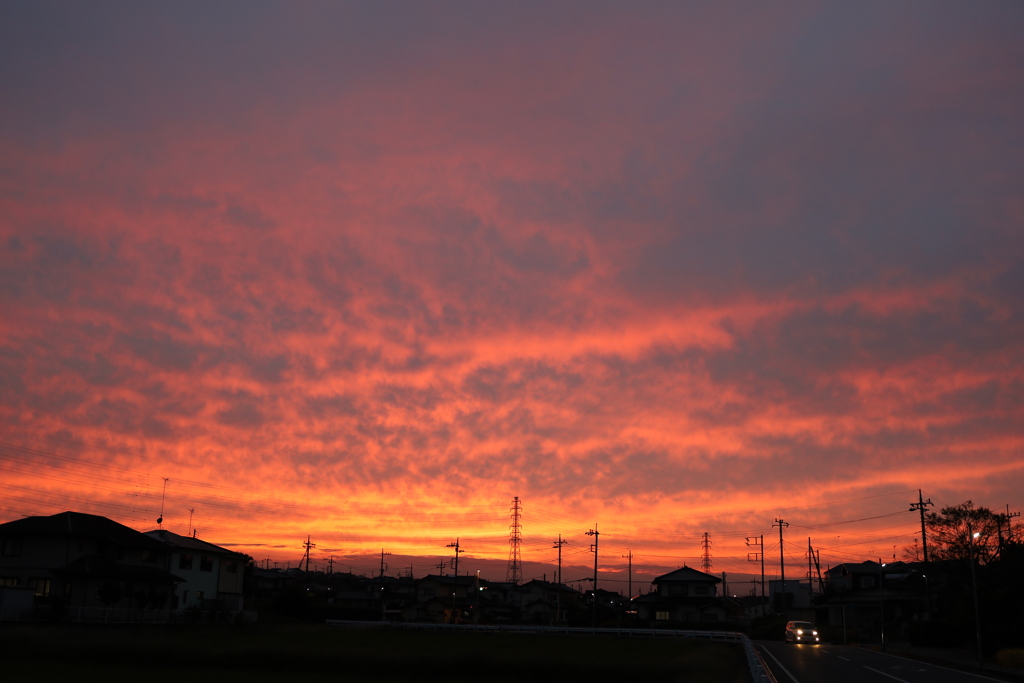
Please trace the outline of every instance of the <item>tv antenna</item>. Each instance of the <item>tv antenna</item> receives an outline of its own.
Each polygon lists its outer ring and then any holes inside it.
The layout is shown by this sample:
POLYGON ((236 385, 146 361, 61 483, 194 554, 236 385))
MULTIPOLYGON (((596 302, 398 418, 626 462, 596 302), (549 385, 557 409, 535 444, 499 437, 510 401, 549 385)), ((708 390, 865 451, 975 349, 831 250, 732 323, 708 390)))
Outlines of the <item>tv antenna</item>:
POLYGON ((170 478, 163 477, 163 487, 161 501, 161 507, 160 514, 157 520, 159 528, 162 528, 163 517, 164 511, 164 506, 166 490, 167 483, 170 478))

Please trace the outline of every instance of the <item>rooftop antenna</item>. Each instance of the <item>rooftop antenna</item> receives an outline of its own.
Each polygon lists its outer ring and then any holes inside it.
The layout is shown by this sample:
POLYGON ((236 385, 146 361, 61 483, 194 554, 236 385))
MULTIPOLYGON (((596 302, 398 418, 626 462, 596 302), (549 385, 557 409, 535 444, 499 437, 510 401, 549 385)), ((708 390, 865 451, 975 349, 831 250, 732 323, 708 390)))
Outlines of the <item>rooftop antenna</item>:
POLYGON ((193 531, 193 537, 195 537, 195 531, 192 526, 192 522, 194 510, 194 508, 190 508, 189 510, 190 514, 188 529, 193 531))
POLYGON ((170 478, 163 477, 163 488, 161 502, 161 509, 160 514, 157 520, 158 524, 158 527, 162 529, 163 516, 164 512, 164 505, 166 490, 167 483, 170 478))

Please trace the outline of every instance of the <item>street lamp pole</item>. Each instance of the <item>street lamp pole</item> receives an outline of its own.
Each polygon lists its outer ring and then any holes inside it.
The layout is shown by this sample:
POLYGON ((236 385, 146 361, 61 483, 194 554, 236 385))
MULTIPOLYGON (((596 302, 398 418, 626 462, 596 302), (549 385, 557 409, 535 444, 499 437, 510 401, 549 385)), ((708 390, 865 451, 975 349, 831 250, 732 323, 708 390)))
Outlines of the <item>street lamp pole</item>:
POLYGON ((884 578, 883 569, 885 566, 879 557, 879 587, 880 609, 880 619, 881 641, 881 651, 885 652, 885 641, 884 622, 885 618, 884 607, 884 594, 883 590, 884 578))
POLYGON ((971 575, 974 607, 977 654, 979 665, 984 670, 984 663, 980 627, 979 602, 976 578, 975 561, 975 541, 979 538, 980 533, 972 531, 970 523, 968 523, 969 547, 969 556, 971 575))

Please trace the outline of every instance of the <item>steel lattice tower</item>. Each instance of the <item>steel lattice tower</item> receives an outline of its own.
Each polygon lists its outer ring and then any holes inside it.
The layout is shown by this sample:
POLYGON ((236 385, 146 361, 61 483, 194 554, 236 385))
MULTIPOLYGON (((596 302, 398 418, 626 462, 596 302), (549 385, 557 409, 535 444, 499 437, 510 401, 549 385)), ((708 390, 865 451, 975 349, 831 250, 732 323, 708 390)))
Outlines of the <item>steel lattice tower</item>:
POLYGON ((520 553, 521 534, 520 511, 521 513, 520 500, 517 496, 513 498, 511 510, 510 538, 509 543, 510 547, 508 565, 506 578, 506 582, 518 585, 522 582, 522 573, 520 553))
POLYGON ((711 548, 711 541, 709 532, 704 532, 702 540, 702 571, 709 573, 712 567, 711 548))

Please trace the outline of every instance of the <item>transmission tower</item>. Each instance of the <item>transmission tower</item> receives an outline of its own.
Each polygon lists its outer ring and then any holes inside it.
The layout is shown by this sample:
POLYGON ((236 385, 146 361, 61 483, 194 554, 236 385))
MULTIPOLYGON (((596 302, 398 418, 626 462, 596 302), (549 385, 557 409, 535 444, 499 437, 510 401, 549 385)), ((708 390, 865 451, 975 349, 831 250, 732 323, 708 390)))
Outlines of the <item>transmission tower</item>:
POLYGON ((709 573, 712 567, 711 548, 711 541, 709 532, 704 532, 702 540, 702 572, 709 573))
POLYGON ((518 585, 522 582, 522 573, 520 553, 521 533, 520 513, 521 513, 520 499, 516 495, 512 502, 509 546, 510 545, 506 582, 518 585))

